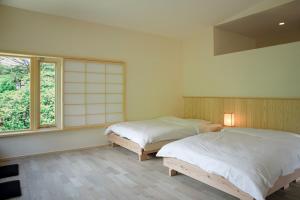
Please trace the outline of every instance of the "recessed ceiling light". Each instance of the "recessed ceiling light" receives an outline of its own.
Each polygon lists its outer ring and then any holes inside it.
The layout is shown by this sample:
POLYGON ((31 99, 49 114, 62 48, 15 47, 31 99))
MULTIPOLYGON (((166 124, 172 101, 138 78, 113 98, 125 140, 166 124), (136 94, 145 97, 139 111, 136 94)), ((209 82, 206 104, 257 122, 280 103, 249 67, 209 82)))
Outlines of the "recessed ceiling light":
POLYGON ((278 25, 281 26, 285 25, 285 22, 279 22, 278 25))

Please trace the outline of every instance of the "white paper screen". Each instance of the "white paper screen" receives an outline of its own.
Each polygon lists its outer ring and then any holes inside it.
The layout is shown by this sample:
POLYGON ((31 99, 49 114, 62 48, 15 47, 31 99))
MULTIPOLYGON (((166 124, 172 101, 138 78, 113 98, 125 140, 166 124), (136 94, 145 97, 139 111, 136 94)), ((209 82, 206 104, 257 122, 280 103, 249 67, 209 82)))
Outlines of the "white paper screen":
POLYGON ((67 59, 64 63, 64 86, 63 84, 64 92, 64 127, 75 127, 99 125, 103 125, 109 123, 119 122, 124 120, 124 65, 116 63, 110 64, 105 63, 80 60, 73 60, 67 59))

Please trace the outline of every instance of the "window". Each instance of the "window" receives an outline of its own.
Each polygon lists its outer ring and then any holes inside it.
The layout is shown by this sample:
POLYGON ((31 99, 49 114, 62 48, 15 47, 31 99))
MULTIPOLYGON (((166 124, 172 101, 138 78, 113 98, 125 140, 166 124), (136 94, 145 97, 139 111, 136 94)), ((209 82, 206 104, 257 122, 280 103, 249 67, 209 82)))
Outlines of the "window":
POLYGON ((60 77, 60 59, 56 58, 41 57, 12 55, 0 54, 0 133, 31 131, 36 131, 42 128, 56 127, 61 129, 60 119, 59 115, 60 111, 59 93, 60 77))
POLYGON ((93 126, 106 124, 123 121, 125 117, 124 97, 125 93, 124 78, 125 71, 122 63, 111 63, 69 59, 64 61, 64 124, 66 128, 88 126, 93 126))
POLYGON ((0 132, 17 131, 30 129, 31 118, 30 117, 31 112, 30 107, 30 83, 31 63, 31 59, 27 57, 23 57, 1 56, 0 54, 0 132))
POLYGON ((60 129, 61 130, 73 128, 97 127, 125 120, 125 68, 123 62, 114 62, 64 58, 43 56, 11 54, 0 53, 0 135, 47 131, 60 129))
POLYGON ((55 123, 56 115, 56 67, 56 63, 44 62, 40 62, 40 127, 55 127, 56 121, 55 123))

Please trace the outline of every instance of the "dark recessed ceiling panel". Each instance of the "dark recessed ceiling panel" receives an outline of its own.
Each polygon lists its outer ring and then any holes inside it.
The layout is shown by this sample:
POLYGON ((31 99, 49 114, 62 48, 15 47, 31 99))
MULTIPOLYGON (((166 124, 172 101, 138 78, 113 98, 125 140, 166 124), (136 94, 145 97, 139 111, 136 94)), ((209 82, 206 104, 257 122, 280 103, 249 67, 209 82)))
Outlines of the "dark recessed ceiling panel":
POLYGON ((300 0, 295 0, 291 2, 259 13, 251 15, 229 22, 215 26, 215 47, 220 48, 215 50, 215 54, 217 55, 234 52, 270 46, 287 43, 293 42, 300 41, 300 0), (230 40, 230 43, 224 41, 226 40, 230 40), (226 46, 223 45, 228 45, 228 49, 226 46))
POLYGON ((269 10, 242 18, 234 21, 216 26, 217 28, 221 28, 225 30, 234 32, 250 37, 258 37, 273 32, 300 29, 300 0, 295 0, 293 2, 276 7, 269 10), (279 27, 279 22, 283 22, 286 24, 279 27))

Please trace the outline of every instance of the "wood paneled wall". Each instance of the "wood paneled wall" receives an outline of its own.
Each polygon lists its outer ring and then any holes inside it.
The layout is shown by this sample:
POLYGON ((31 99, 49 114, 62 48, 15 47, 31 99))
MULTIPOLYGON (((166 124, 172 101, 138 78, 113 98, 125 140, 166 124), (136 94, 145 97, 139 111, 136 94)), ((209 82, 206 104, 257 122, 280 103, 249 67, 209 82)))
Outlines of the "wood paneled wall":
POLYGON ((212 121, 213 122, 223 124, 223 119, 224 113, 229 113, 233 112, 235 115, 235 127, 243 127, 258 128, 269 129, 282 130, 300 133, 300 98, 251 98, 229 97, 184 97, 184 118, 199 118, 212 121))

